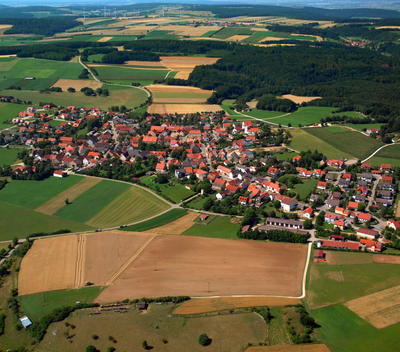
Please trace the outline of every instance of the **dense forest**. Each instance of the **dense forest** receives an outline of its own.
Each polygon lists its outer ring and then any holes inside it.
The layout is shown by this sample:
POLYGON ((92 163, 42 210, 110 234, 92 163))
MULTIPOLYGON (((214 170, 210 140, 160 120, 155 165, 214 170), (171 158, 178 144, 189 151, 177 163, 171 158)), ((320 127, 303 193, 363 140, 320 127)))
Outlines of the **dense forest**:
MULTIPOLYGON (((236 47, 234 51, 224 56, 213 65, 196 67, 189 77, 187 84, 215 91, 209 99, 209 103, 220 103, 225 99, 235 99, 240 98, 249 101, 267 94, 277 95, 288 94, 311 96, 320 96, 324 98, 308 103, 312 105, 339 107, 344 110, 355 110, 375 116, 395 114, 400 114, 400 104, 397 98, 400 92, 400 62, 395 58, 385 56, 373 51, 350 47, 330 47, 326 45, 314 47, 308 46, 263 48, 242 45, 236 47)), ((180 80, 171 79, 167 83, 174 84, 179 84, 180 80)))
POLYGON ((137 61, 151 61, 156 62, 160 61, 159 55, 151 52, 139 50, 132 51, 113 51, 103 56, 101 62, 103 63, 118 64, 122 64, 126 61, 130 60, 137 61))
POLYGON ((53 17, 51 18, 43 18, 39 19, 31 18, 0 18, 0 24, 6 24, 13 25, 13 27, 5 31, 4 34, 35 34, 49 36, 53 36, 54 34, 63 32, 69 29, 83 24, 82 22, 76 21, 74 17, 53 17))

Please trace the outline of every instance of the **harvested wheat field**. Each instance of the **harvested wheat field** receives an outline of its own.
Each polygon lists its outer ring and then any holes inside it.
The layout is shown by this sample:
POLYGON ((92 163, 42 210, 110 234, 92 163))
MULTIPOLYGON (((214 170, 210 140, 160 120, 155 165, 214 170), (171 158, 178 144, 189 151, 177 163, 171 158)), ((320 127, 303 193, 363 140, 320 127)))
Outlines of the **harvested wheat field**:
POLYGON ((211 30, 218 30, 222 27, 212 27, 210 30, 210 27, 206 26, 200 26, 196 27, 186 26, 172 25, 162 26, 161 30, 170 31, 170 34, 185 36, 201 36, 211 30))
POLYGON ((148 109, 148 114, 176 114, 174 113, 180 114, 201 112, 215 112, 223 110, 219 105, 211 105, 203 104, 205 105, 197 104, 152 104, 148 109))
POLYGON ((250 35, 234 35, 234 36, 227 38, 226 41, 240 41, 246 39, 250 37, 250 35))
POLYGON ((245 103, 251 108, 256 108, 256 106, 258 102, 259 101, 253 101, 245 103))
POLYGON ((14 54, 13 55, 9 54, 11 55, 0 55, 0 58, 12 57, 16 57, 18 55, 14 54))
POLYGON ((78 236, 73 235, 37 240, 36 240, 22 261, 18 279, 18 289, 19 295, 24 295, 47 291, 74 288, 75 284, 75 271, 77 262, 78 246, 78 236))
POLYGON ((377 27, 374 29, 400 29, 400 26, 382 26, 381 27, 377 27))
POLYGON ((104 37, 102 38, 98 40, 96 41, 98 42, 106 42, 112 39, 114 37, 104 37))
POLYGON ((181 234, 190 228, 195 224, 194 221, 199 215, 198 213, 193 212, 189 212, 188 214, 178 219, 167 224, 150 230, 142 233, 156 234, 179 235, 181 234))
POLYGON ((321 99, 321 97, 315 97, 301 96, 297 96, 290 94, 285 94, 287 95, 282 95, 282 98, 291 100, 292 101, 297 104, 300 104, 304 102, 307 102, 318 99, 321 99))
POLYGON ((0 25, 0 36, 6 36, 8 35, 4 35, 4 32, 8 29, 12 27, 12 25, 0 25))
POLYGON ((86 235, 84 278, 83 285, 85 281, 90 281, 97 285, 104 285, 138 250, 149 238, 150 236, 140 233, 113 231, 86 235))
POLYGON ((216 298, 207 298, 191 300, 184 303, 176 309, 174 310, 173 314, 181 315, 198 314, 216 311, 238 308, 256 307, 265 306, 271 307, 273 306, 296 305, 301 303, 300 299, 273 297, 218 297, 216 298))
POLYGON ((365 320, 378 329, 381 329, 400 322, 400 285, 392 288, 388 289, 369 295, 344 303, 348 308, 365 320))
POLYGON ((88 87, 94 89, 101 88, 103 84, 95 81, 93 80, 76 80, 60 79, 55 83, 54 83, 52 87, 60 87, 64 91, 71 87, 75 89, 76 91, 80 91, 81 88, 88 87))
POLYGON ((270 37, 269 37, 266 37, 261 39, 260 38, 259 43, 265 41, 278 41, 287 40, 287 38, 270 37))
POLYGON ((199 104, 206 103, 207 101, 207 97, 203 98, 158 98, 157 97, 153 98, 153 100, 154 103, 158 103, 181 104, 199 104))
POLYGON ((307 246, 294 244, 268 243, 185 236, 159 235, 152 240, 137 259, 115 280, 114 284, 101 293, 97 300, 99 302, 111 302, 131 298, 187 295, 192 297, 205 296, 248 295, 278 295, 297 296, 301 294, 301 286, 303 273, 307 252, 307 246))
POLYGON ((221 58, 192 57, 182 57, 178 56, 178 57, 171 56, 169 57, 160 57, 163 64, 169 69, 173 71, 178 71, 174 78, 186 79, 196 66, 201 65, 212 65, 221 58))
POLYGON ((172 93, 196 93, 201 94, 210 95, 214 92, 211 90, 204 90, 200 88, 194 87, 187 87, 170 85, 154 84, 153 85, 149 85, 145 87, 153 93, 165 92, 172 93))
POLYGON ((400 257, 396 256, 382 255, 374 255, 373 257, 373 261, 378 263, 395 264, 400 264, 400 257))
POLYGON ((67 199, 71 202, 79 196, 88 190, 101 181, 101 179, 92 178, 88 178, 84 177, 82 180, 67 189, 51 199, 42 205, 35 209, 35 211, 49 215, 53 215, 55 213, 60 209, 65 206, 65 199, 67 199))
POLYGON ((246 348, 246 352, 330 352, 329 348, 326 345, 322 344, 303 344, 299 345, 295 345, 273 346, 265 346, 251 347, 247 349, 246 348))

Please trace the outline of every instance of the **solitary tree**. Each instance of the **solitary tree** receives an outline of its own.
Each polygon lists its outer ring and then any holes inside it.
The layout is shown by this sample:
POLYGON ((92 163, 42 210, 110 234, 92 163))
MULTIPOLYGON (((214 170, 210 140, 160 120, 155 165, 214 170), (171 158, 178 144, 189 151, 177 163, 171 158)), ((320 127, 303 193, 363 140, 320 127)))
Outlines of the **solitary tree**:
POLYGON ((198 341, 200 345, 205 346, 209 344, 209 337, 205 334, 201 334, 199 337, 198 341))
POLYGON ((148 345, 147 341, 145 339, 142 343, 142 348, 147 349, 148 345))
POLYGON ((68 198, 65 199, 65 204, 68 205, 70 203, 68 198))

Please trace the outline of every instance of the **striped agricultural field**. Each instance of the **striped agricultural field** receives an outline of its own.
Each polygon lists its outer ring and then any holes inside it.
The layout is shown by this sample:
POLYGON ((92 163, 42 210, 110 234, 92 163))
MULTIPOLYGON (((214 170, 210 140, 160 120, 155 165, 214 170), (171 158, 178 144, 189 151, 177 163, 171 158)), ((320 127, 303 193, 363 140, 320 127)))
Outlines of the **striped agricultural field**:
POLYGON ((55 213, 60 209, 65 206, 65 201, 67 198, 71 202, 79 196, 88 190, 101 181, 101 179, 89 178, 82 178, 78 183, 70 187, 56 196, 51 199, 42 205, 35 209, 35 211, 45 214, 49 215, 53 215, 55 213))
POLYGON ((132 186, 126 191, 120 195, 104 208, 89 220, 85 223, 98 227, 116 226, 135 222, 146 219, 150 217, 158 214, 170 208, 169 204, 158 198, 148 191, 140 188, 132 186))

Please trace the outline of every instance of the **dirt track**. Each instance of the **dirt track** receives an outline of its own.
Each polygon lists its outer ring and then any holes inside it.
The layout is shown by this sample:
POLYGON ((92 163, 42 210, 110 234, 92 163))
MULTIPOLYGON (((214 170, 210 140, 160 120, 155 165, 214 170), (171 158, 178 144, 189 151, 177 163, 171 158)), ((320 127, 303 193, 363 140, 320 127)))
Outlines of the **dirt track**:
POLYGON ((278 295, 297 296, 301 295, 301 288, 304 265, 307 253, 307 246, 291 244, 266 243, 185 236, 159 235, 150 243, 142 253, 117 279, 112 286, 108 287, 97 299, 98 302, 109 302, 121 300, 128 298, 153 297, 179 295, 202 296, 245 295, 278 295), (210 282, 210 291, 207 290, 210 282))
POLYGON ((179 314, 183 315, 190 314, 197 314, 229 309, 264 306, 274 306, 293 305, 302 304, 299 299, 273 297, 219 297, 217 298, 208 298, 191 300, 183 304, 174 310, 173 314, 179 314))

